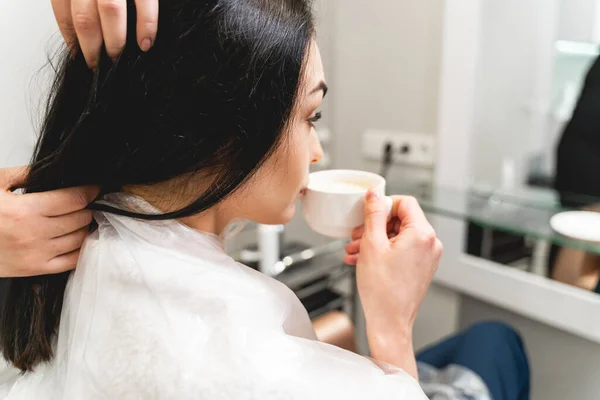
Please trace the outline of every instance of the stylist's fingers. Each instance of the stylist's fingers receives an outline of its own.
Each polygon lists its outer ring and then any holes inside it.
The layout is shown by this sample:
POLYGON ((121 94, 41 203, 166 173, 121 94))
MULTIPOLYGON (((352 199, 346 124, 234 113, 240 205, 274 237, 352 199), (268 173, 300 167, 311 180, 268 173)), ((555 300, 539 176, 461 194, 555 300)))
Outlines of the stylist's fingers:
POLYGON ((56 20, 60 31, 68 47, 73 50, 76 44, 76 35, 72 17, 71 8, 71 0, 52 0, 51 2, 56 20))
POLYGON ((71 9, 73 24, 77 35, 78 41, 88 66, 93 69, 97 66, 101 47, 103 41, 100 17, 96 0, 71 0, 71 9))
POLYGON ((71 188, 56 190, 47 192, 27 194, 23 195, 23 201, 27 202, 29 206, 43 216, 50 217, 54 217, 72 213, 86 208, 99 194, 99 188, 95 186, 82 186, 84 187, 71 188))
POLYGON ((76 268, 80 253, 80 250, 76 250, 69 253, 61 255, 50 260, 47 265, 46 268, 47 273, 54 274, 69 271, 76 268))
POLYGON ((159 0, 137 0, 135 1, 137 12, 137 25, 136 29, 138 45, 142 51, 147 51, 151 48, 155 41, 157 32, 159 9, 159 0))
POLYGON ((55 217, 51 217, 46 220, 50 223, 46 225, 49 232, 45 232, 46 236, 50 238, 57 238, 79 230, 90 225, 93 219, 93 211, 84 209, 66 215, 55 217))
POLYGON ((127 33, 127 0, 98 0, 98 8, 104 40, 104 44, 108 55, 113 60, 117 58, 125 46, 127 33))
POLYGON ((28 171, 28 167, 14 167, 12 168, 8 168, 0 169, 0 190, 5 191, 10 191, 21 186, 25 183, 25 179, 28 171))
POLYGON ((66 254, 67 254, 79 249, 83 243, 89 232, 87 226, 75 232, 53 239, 49 242, 50 250, 49 248, 50 254, 53 258, 66 254))

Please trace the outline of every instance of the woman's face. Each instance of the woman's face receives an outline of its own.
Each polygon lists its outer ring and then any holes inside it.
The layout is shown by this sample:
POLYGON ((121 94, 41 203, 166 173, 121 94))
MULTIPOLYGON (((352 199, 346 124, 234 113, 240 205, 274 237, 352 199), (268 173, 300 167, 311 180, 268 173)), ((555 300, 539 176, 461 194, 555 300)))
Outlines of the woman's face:
POLYGON ((315 124, 320 116, 319 109, 327 89, 321 57, 318 47, 313 40, 309 48, 307 62, 298 99, 282 143, 277 150, 246 185, 222 203, 220 209, 228 209, 229 216, 245 218, 261 224, 283 224, 289 222, 294 216, 296 202, 302 195, 308 184, 309 169, 310 165, 319 161, 324 154, 316 133, 315 124))

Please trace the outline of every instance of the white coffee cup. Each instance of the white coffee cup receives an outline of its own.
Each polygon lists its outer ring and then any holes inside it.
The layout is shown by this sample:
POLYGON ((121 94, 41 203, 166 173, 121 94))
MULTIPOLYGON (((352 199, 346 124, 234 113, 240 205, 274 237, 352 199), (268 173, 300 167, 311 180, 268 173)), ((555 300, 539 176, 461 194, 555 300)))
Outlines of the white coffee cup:
MULTIPOLYGON (((302 200, 303 215, 310 228, 316 232, 329 237, 344 238, 350 237, 353 229, 364 224, 364 210, 365 194, 370 188, 384 196, 386 183, 385 178, 373 173, 354 170, 326 170, 310 174, 310 181, 305 195, 302 200)), ((392 198, 385 197, 389 216, 392 206, 392 198)))

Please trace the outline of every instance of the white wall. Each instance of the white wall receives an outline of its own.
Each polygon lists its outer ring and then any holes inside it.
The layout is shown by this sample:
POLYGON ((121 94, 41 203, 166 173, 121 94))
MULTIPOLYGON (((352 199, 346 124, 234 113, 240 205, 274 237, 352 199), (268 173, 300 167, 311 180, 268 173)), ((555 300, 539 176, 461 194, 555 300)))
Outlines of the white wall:
MULTIPOLYGON (((332 88, 330 101, 332 109, 333 126, 336 143, 333 157, 337 167, 377 170, 379 165, 362 159, 361 148, 362 135, 367 128, 389 129, 428 134, 434 134, 437 126, 437 104, 441 50, 441 40, 443 0, 409 1, 375 0, 367 2, 359 0, 322 0, 335 7, 333 18, 330 22, 334 27, 332 52, 326 55, 334 64, 329 76, 332 88)), ((430 180, 430 174, 416 169, 396 168, 391 172, 390 179, 410 179, 418 175, 430 180)))
POLYGON ((0 69, 0 167, 26 164, 30 158, 36 130, 35 124, 38 120, 42 90, 47 87, 48 69, 40 73, 40 69, 47 63, 47 49, 52 48, 51 44, 60 42, 60 37, 55 34, 57 30, 49 1, 1 1, 0 6, 0 52, 3 58, 0 69))

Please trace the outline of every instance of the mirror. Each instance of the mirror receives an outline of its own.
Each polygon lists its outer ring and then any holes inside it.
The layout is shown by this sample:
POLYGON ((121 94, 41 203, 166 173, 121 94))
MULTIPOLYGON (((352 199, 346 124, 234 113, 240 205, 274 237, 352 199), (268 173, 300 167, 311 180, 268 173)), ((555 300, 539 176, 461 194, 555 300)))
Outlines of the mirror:
POLYGON ((531 235, 529 219, 540 210, 552 216, 566 210, 600 211, 600 59, 600 2, 593 0, 520 1, 516 0, 482 2, 482 21, 475 93, 475 135, 472 139, 472 181, 475 187, 491 189, 505 205, 504 213, 522 212, 523 219, 499 230, 476 222, 470 223, 468 231, 468 252, 592 291, 600 293, 600 246, 593 231, 593 222, 600 214, 566 215, 564 219, 552 217, 550 227, 546 219, 539 227, 541 235, 531 235))

